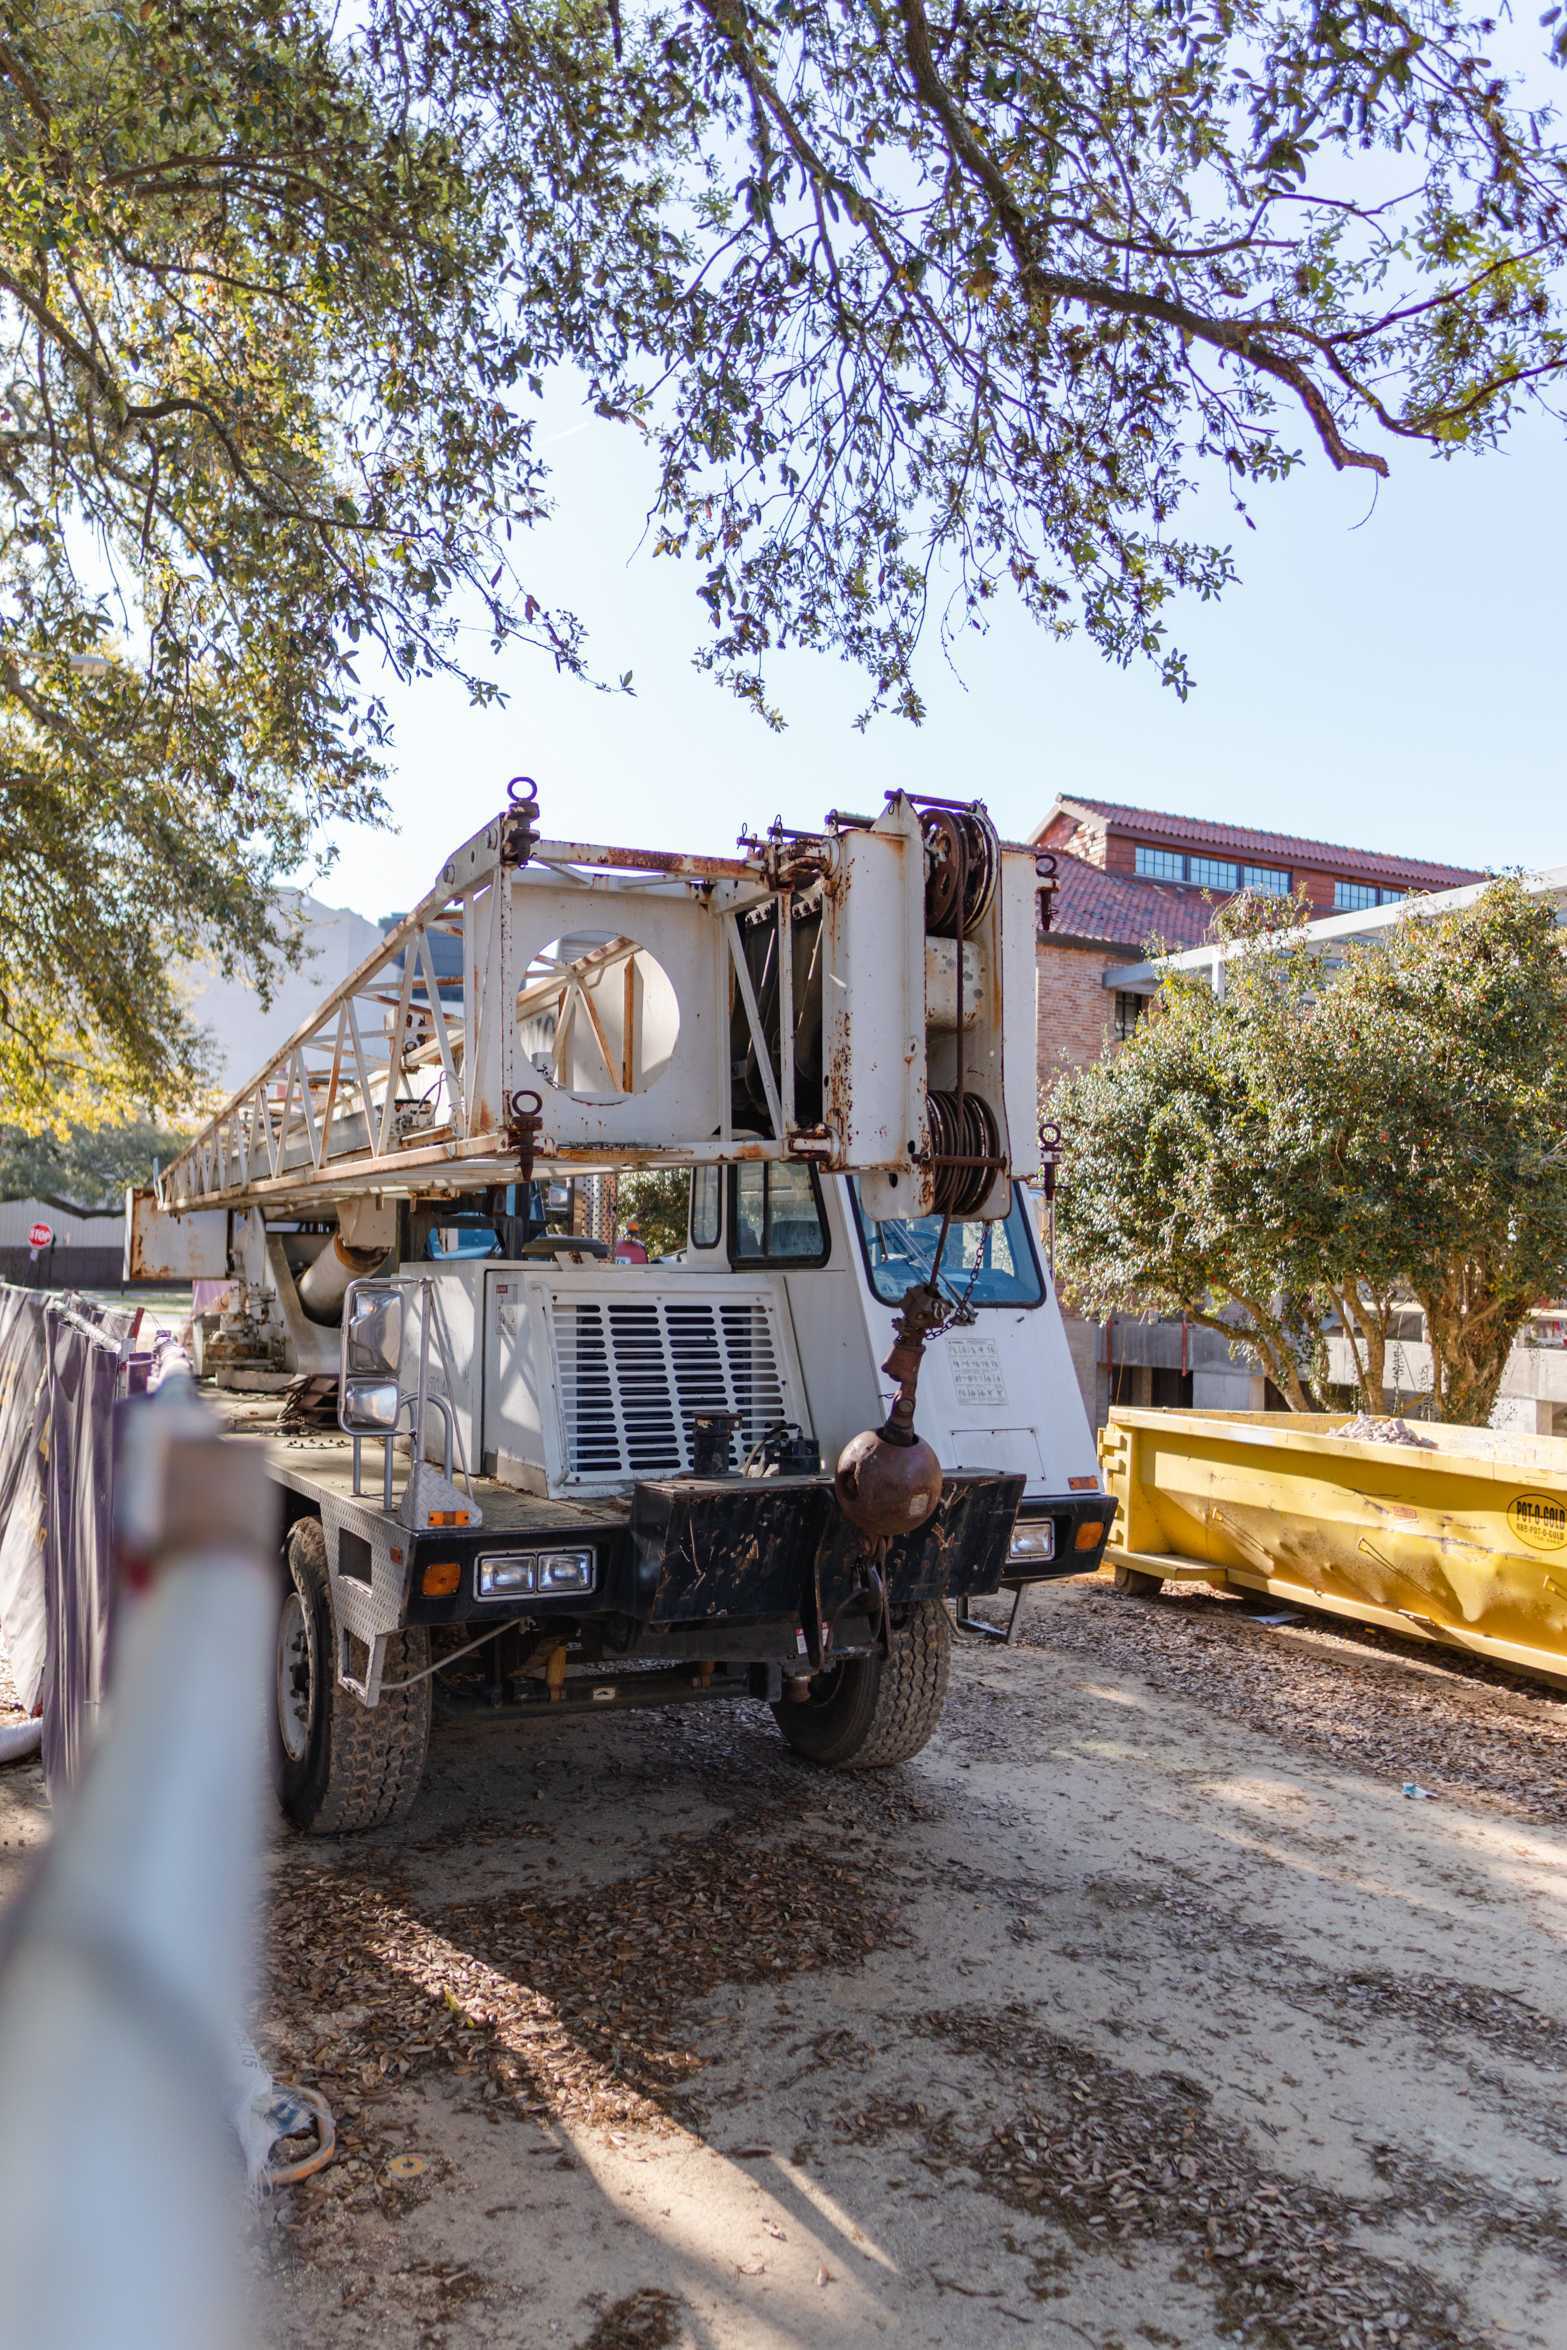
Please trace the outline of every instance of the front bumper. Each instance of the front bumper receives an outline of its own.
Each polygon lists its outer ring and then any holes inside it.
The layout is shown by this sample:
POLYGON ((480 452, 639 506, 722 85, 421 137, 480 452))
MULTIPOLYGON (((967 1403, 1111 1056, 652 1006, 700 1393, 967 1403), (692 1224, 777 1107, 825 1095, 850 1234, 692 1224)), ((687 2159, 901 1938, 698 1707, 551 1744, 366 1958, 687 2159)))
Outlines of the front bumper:
POLYGON ((1060 1496, 1032 1497, 1019 1505, 1014 1536, 1002 1579, 1008 1589, 1091 1572, 1100 1566, 1114 1516, 1115 1504, 1109 1493, 1097 1490, 1060 1496), (1053 1529, 1053 1552, 1049 1560, 1010 1555, 1017 1538, 1045 1522, 1053 1529))
MULTIPOLYGON (((818 1475, 759 1478, 672 1478, 638 1483, 628 1524, 570 1538, 595 1554, 592 1591, 494 1602, 477 1597, 478 1560, 485 1552, 533 1548, 528 1533, 418 1536, 411 1565, 408 1621, 429 1623, 495 1623, 514 1615, 535 1620, 611 1618, 650 1634, 723 1625, 732 1637, 747 1623, 800 1626, 839 1622, 845 1642, 871 1637, 857 1620, 866 1583, 864 1543, 838 1510, 831 1477, 818 1475), (420 1589, 424 1561, 438 1556, 457 1567, 456 1587, 431 1598, 420 1589)), ((892 1541, 877 1565, 894 1612, 924 1601, 985 1596, 1001 1588, 1023 1484, 1021 1476, 977 1471, 949 1474, 938 1510, 924 1527, 892 1541)))

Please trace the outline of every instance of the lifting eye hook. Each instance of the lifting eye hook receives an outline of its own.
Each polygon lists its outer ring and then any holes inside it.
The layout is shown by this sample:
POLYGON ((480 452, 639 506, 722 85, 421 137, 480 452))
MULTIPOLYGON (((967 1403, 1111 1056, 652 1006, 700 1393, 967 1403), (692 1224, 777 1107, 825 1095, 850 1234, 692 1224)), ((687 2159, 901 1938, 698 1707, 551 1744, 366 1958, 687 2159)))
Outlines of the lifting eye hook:
POLYGON ((531 776, 519 775, 510 780, 507 787, 508 807, 501 819, 501 862, 507 866, 519 868, 528 864, 539 837, 538 785, 531 776))
POLYGON ((512 1092, 508 1105, 508 1139, 518 1154, 520 1179, 525 1186, 532 1180, 538 1131, 542 1121, 542 1097, 536 1089, 524 1088, 512 1092))

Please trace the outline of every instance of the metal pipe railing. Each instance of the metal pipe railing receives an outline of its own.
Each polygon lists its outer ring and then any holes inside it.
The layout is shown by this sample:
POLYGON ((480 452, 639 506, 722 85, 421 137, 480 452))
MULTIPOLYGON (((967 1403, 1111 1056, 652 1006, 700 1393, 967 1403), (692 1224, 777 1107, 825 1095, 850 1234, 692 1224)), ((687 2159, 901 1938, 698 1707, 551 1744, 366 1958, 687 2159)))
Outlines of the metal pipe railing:
POLYGON ((121 1552, 137 1590, 124 1595, 108 1728, 61 1820, 40 1874, 13 1914, 0 1984, 0 2266, 11 2338, 40 2350, 207 2350, 255 2342, 254 2287, 240 2260, 243 2173, 233 2119, 254 1952, 266 1752, 265 1686, 276 1614, 276 1504, 260 1448, 225 1439, 183 1378, 131 1410, 117 1475, 121 1552))

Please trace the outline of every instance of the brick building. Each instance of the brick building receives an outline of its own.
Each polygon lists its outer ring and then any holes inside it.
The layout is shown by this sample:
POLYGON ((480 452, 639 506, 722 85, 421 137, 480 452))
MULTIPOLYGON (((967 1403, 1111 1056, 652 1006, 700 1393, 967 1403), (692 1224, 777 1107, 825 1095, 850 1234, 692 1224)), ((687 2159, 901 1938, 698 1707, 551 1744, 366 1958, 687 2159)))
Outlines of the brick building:
MULTIPOLYGON (((1219 904, 1242 890, 1278 897, 1304 896, 1314 917, 1360 911, 1414 894, 1483 881, 1481 871, 1064 794, 1033 836, 1035 848, 1055 856, 1057 881, 1051 924, 1038 943, 1038 1067, 1042 1085, 1124 1041, 1146 998, 1117 992, 1106 976, 1143 958, 1152 941, 1169 950, 1203 945, 1219 904)), ((1107 1328, 1069 1319, 1068 1334, 1090 1413, 1101 1421, 1110 1402, 1245 1404, 1262 1400, 1239 1389, 1261 1385, 1233 1362, 1217 1334, 1120 1318, 1107 1328)))

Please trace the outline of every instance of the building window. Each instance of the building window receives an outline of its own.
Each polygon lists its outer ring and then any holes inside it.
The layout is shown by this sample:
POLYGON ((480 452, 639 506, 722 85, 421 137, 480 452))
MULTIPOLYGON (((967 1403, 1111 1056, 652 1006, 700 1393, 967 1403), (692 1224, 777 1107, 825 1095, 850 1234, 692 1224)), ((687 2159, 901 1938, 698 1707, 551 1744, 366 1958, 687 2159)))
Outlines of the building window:
POLYGON ((1186 860, 1180 853, 1137 844, 1135 850, 1135 872, 1141 877, 1153 879, 1184 881, 1186 860))
POLYGON ((1130 1038, 1148 1003, 1148 998, 1136 992, 1119 990, 1115 992, 1114 1009, 1114 1037, 1117 1042, 1124 1043, 1130 1038))
POLYGON ((1334 884, 1334 908, 1336 912, 1356 911, 1399 902, 1408 894, 1402 889, 1377 887, 1372 885, 1340 881, 1334 884))
POLYGON ((1290 895, 1292 879, 1290 872, 1286 870, 1248 865, 1242 868, 1242 884, 1248 890, 1267 897, 1283 898, 1290 895))
POLYGON ((1242 866, 1229 859, 1157 848, 1144 844, 1134 845, 1134 870, 1139 877, 1180 883, 1221 893, 1232 893, 1244 887, 1272 897, 1286 897, 1291 893, 1292 877, 1288 870, 1255 866, 1242 866))

